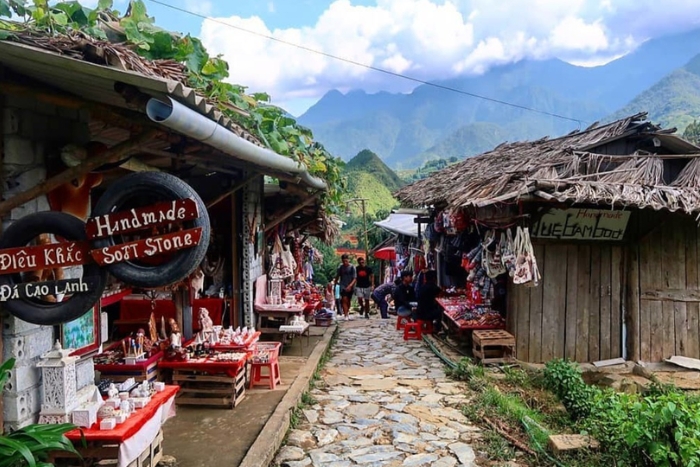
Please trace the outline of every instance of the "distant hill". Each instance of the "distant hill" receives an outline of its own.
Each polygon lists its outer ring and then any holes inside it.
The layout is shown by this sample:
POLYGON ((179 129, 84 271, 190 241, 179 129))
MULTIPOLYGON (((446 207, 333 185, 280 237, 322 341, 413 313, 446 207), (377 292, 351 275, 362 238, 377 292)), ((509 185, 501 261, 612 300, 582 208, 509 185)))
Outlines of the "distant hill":
POLYGON ((398 175, 387 166, 374 152, 367 150, 362 150, 345 165, 343 174, 347 177, 349 196, 353 198, 367 198, 366 209, 368 214, 373 215, 380 211, 387 211, 398 205, 397 200, 391 194, 405 184, 398 175))
POLYGON ((367 173, 371 174, 391 192, 399 189, 405 184, 397 174, 385 164, 377 154, 366 149, 361 151, 354 157, 346 163, 345 169, 346 173, 361 171, 367 173))
MULTIPOLYGON (((626 105, 700 53, 700 29, 672 36, 650 40, 632 53, 600 67, 578 67, 556 59, 541 61, 527 60, 494 68, 482 75, 435 81, 440 85, 578 120, 582 123, 524 110, 426 85, 417 86, 410 94, 368 93, 356 90, 345 94, 332 90, 299 118, 299 122, 311 128, 316 136, 330 151, 346 160, 365 148, 380 154, 387 165, 395 169, 415 168, 431 158, 463 157, 489 149, 506 139, 513 141, 560 135, 606 117, 621 109, 629 113, 626 105)), ((694 72, 686 67, 671 87, 681 91, 694 89, 694 72)), ((650 95, 646 101, 639 101, 639 105, 652 104, 650 95)), ((669 110, 670 121, 682 120, 680 114, 676 119, 669 110)), ((676 111, 685 112, 684 107, 679 101, 676 111)))
POLYGON ((642 111, 648 111, 650 120, 667 128, 676 127, 681 135, 687 126, 700 116, 700 53, 683 67, 673 71, 648 89, 638 95, 628 104, 605 120, 611 120, 642 111))

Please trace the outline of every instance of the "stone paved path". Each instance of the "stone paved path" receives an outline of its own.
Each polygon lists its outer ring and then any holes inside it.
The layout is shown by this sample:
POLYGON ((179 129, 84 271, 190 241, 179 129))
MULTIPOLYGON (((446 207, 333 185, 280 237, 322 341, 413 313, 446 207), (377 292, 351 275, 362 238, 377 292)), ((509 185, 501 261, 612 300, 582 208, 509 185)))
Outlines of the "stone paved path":
POLYGON ((311 394, 317 403, 306 409, 300 425, 289 434, 287 444, 279 451, 274 464, 295 467, 404 466, 408 467, 425 466, 443 467, 476 466, 475 455, 470 443, 479 436, 479 429, 471 425, 457 408, 468 401, 468 391, 464 385, 446 378, 441 362, 422 341, 404 341, 393 320, 372 319, 343 322, 330 359, 323 371, 321 380, 311 394))

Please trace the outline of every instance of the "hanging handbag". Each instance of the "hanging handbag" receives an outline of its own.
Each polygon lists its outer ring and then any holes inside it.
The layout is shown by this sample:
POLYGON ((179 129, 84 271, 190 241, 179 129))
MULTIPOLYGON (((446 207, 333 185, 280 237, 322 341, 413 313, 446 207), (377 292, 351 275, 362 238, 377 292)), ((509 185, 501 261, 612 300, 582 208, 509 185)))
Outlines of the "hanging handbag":
POLYGON ((528 261, 530 265, 532 280, 524 285, 528 287, 536 287, 539 285, 541 277, 538 267, 536 259, 530 237, 528 228, 524 228, 523 233, 525 245, 527 249, 528 253, 528 261))
POLYGON ((515 246, 516 262, 513 280, 514 284, 524 285, 525 284, 532 281, 532 265, 529 257, 530 253, 525 242, 523 229, 518 226, 516 231, 515 246))
POLYGON ((501 244, 500 239, 496 241, 496 234, 495 230, 489 230, 485 236, 485 241, 483 245, 483 265, 489 278, 494 278, 507 272, 506 268, 503 264, 501 258, 501 244))
POLYGON ((516 258, 515 250, 511 230, 507 228, 506 233, 506 237, 504 241, 502 233, 501 235, 501 259, 502 263, 505 267, 511 277, 513 277, 515 272, 516 258))

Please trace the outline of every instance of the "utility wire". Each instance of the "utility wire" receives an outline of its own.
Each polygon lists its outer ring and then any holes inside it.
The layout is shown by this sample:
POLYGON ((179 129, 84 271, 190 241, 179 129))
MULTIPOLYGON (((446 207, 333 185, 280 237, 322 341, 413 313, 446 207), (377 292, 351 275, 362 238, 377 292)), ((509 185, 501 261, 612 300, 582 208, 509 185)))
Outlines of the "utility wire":
POLYGON ((235 29, 239 31, 254 35, 273 41, 313 53, 385 74, 421 84, 444 90, 523 110, 532 112, 578 123, 579 129, 584 121, 582 120, 553 113, 518 104, 473 93, 456 88, 431 82, 378 67, 328 53, 299 44, 291 42, 241 27, 179 7, 164 2, 159 0, 148 0, 151 2, 168 8, 235 29))

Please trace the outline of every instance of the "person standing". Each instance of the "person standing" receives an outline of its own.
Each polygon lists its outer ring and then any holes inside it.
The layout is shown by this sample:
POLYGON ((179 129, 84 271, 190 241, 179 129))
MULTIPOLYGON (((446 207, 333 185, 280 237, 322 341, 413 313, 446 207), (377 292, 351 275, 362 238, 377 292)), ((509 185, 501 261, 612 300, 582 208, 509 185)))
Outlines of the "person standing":
POLYGON ((341 303, 343 315, 345 319, 349 319, 349 311, 357 276, 355 267, 351 265, 347 254, 343 254, 341 257, 342 264, 337 268, 336 281, 340 286, 341 303))
POLYGON ((436 299, 442 293, 442 289, 437 284, 437 272, 434 270, 428 270, 425 274, 425 282, 421 287, 417 303, 417 319, 423 321, 428 321, 433 323, 433 329, 434 333, 440 332, 441 328, 442 308, 436 299))
POLYGON ((342 313, 341 294, 341 288, 339 283, 336 279, 333 282, 333 287, 335 303, 335 308, 337 316, 338 316, 342 313))
POLYGON ((412 303, 416 302, 415 290, 412 284, 413 278, 413 273, 410 271, 402 271, 400 277, 400 282, 393 295, 395 308, 398 316, 407 317, 412 316, 412 303))
POLYGON ((381 319, 388 319, 388 308, 389 306, 386 297, 390 295, 393 296, 396 288, 400 284, 400 279, 396 279, 395 281, 382 284, 376 288, 374 290, 371 295, 372 300, 376 303, 380 311, 381 319))
POLYGON ((374 276, 372 268, 365 265, 365 259, 360 256, 357 260, 356 274, 357 274, 355 294, 357 296, 360 308, 360 315, 364 314, 365 318, 369 319, 370 298, 374 287, 374 276))

